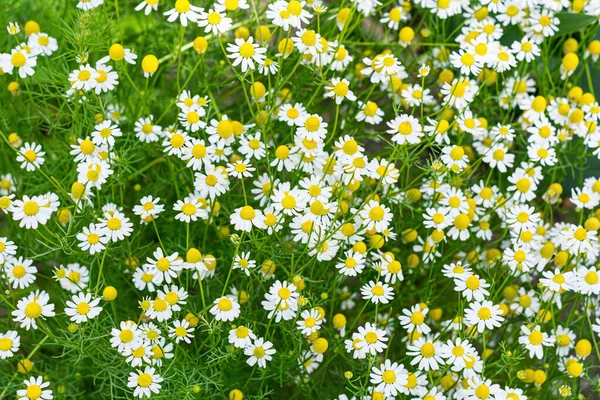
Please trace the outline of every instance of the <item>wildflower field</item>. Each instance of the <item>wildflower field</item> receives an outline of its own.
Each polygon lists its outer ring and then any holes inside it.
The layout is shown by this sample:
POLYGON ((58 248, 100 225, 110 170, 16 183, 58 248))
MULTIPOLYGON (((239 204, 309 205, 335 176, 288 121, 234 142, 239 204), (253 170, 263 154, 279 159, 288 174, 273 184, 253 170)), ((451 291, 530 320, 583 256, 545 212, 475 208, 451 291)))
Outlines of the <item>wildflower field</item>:
POLYGON ((0 145, 0 399, 309 399, 366 400, 399 399, 448 400, 598 399, 600 389, 600 103, 600 0, 0 0, 0 145))

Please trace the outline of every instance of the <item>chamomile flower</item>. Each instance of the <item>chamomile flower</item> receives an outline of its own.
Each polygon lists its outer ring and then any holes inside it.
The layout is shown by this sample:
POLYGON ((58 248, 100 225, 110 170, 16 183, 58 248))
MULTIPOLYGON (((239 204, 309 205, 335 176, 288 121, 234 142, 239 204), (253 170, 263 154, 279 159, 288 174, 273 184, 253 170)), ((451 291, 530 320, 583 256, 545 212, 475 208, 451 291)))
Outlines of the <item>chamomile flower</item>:
POLYGON ((23 381, 26 389, 20 389, 16 391, 17 396, 18 400, 49 400, 53 399, 52 391, 51 389, 47 389, 51 382, 45 382, 42 376, 34 377, 33 376, 23 381))
POLYGON ((241 65, 242 74, 248 70, 252 70, 256 69, 255 64, 264 64, 266 49, 253 41, 253 37, 251 36, 246 40, 239 38, 235 38, 235 44, 229 43, 227 47, 228 57, 232 59, 232 65, 235 66, 241 65))
POLYGON ((441 356, 441 345, 434 339, 425 337, 421 337, 407 346, 407 355, 412 356, 411 365, 418 365, 418 369, 422 371, 438 370, 444 362, 441 356))
POLYGON ((266 227, 264 223, 264 216, 261 210, 255 209, 251 206, 247 205, 248 206, 239 207, 231 214, 230 219, 231 224, 233 224, 236 230, 241 230, 246 232, 250 232, 253 226, 264 229, 266 227))
POLYGON ((360 109, 356 116, 356 120, 360 122, 364 121, 369 124, 374 125, 380 124, 383 119, 384 113, 378 105, 378 104, 372 101, 363 102, 358 100, 358 105, 360 109))
POLYGON ((420 142, 423 135, 421 126, 415 117, 408 115, 400 115, 391 121, 387 122, 389 128, 386 132, 393 135, 391 140, 395 143, 402 145, 405 144, 416 144, 420 142))
POLYGON ((178 274, 183 268, 183 260, 179 258, 177 252, 169 255, 165 255, 161 247, 158 247, 153 253, 153 258, 147 257, 147 263, 155 269, 155 274, 160 277, 159 281, 162 282, 171 283, 174 278, 177 278, 178 274))
POLYGON ((481 302, 477 301, 474 301, 470 303, 468 308, 465 309, 465 323, 469 326, 477 326, 478 333, 482 333, 486 329, 491 330, 500 327, 504 319, 502 316, 503 312, 498 305, 493 304, 491 301, 486 300, 481 302))
POLYGON ((33 76, 35 72, 33 68, 37 66, 37 57, 24 49, 17 49, 12 50, 10 54, 0 54, 0 68, 4 73, 11 74, 16 70, 22 80, 28 76, 33 76))
POLYGON ((230 344, 237 348, 242 349, 246 348, 246 347, 251 345, 254 339, 256 339, 256 335, 247 327, 242 325, 232 329, 229 332, 228 340, 230 344))
POLYGON ((143 0, 135 7, 135 11, 141 11, 143 10, 145 15, 149 15, 152 11, 157 11, 158 9, 158 0, 143 0))
POLYGON ((373 366, 370 375, 370 382, 375 386, 375 390, 382 393, 386 396, 395 396, 404 391, 402 386, 406 385, 408 382, 408 372, 403 365, 395 362, 393 364, 390 360, 386 359, 379 367, 373 366))
POLYGON ((213 307, 210 309, 210 313, 214 316, 217 321, 233 321, 239 316, 240 312, 240 306, 236 299, 231 298, 226 296, 222 296, 222 297, 215 299, 213 303, 213 307))
POLYGON ((201 10, 198 22, 198 27, 204 27, 204 32, 207 33, 212 32, 212 34, 217 35, 225 33, 231 29, 232 25, 232 19, 228 17, 223 13, 217 10, 210 9, 206 12, 201 10))
POLYGON ((386 304, 392 300, 394 296, 393 289, 388 285, 381 282, 377 282, 371 281, 361 287, 361 292, 363 299, 368 300, 376 304, 381 303, 386 304))
POLYGON ((78 324, 80 324, 94 318, 99 315, 102 310, 98 305, 100 301, 100 297, 93 298, 91 294, 82 292, 72 296, 71 300, 66 300, 65 314, 70 317, 70 320, 78 324))
POLYGON ((399 316, 398 318, 402 327, 408 331, 409 333, 415 331, 415 330, 421 334, 427 334, 431 332, 431 328, 425 323, 425 319, 427 314, 429 310, 427 307, 421 307, 421 304, 417 304, 408 309, 403 309, 402 312, 404 315, 399 316))
POLYGON ((244 349, 244 354, 249 357, 246 362, 250 366, 258 365, 258 367, 262 368, 266 368, 266 362, 272 360, 272 356, 276 353, 272 343, 263 339, 259 337, 253 340, 253 342, 244 349))
POLYGON ((285 281, 276 281, 270 288, 268 293, 265 294, 265 299, 261 304, 266 311, 270 311, 267 318, 271 318, 275 314, 275 322, 278 322, 282 319, 289 320, 295 317, 298 306, 298 300, 299 294, 296 290, 296 286, 285 281))
POLYGON ((95 70, 96 74, 94 79, 96 80, 96 84, 94 88, 95 93, 98 94, 111 91, 119 84, 118 79, 119 77, 117 72, 112 70, 112 66, 106 65, 98 62, 95 66, 95 70))
POLYGON ((194 187, 198 195, 204 198, 209 198, 213 200, 218 196, 226 193, 229 188, 229 181, 226 169, 222 167, 216 167, 211 164, 205 166, 205 173, 196 173, 195 176, 194 187))
POLYGON ((157 142, 162 135, 163 135, 161 126, 153 124, 153 115, 145 118, 141 118, 135 122, 134 131, 136 133, 136 137, 142 142, 146 143, 157 142))
POLYGON ((200 13, 203 11, 202 8, 192 5, 189 0, 176 0, 175 4, 173 8, 163 14, 168 17, 167 20, 169 22, 173 22, 179 19, 182 26, 186 27, 189 21, 193 22, 197 22, 200 16, 199 12, 200 13))
POLYGON ((356 97, 353 92, 349 88, 350 83, 346 78, 339 79, 341 78, 333 77, 330 84, 325 86, 325 92, 324 96, 327 97, 334 98, 335 102, 339 105, 345 99, 352 101, 356 101, 356 97))
POLYGON ((4 360, 8 358, 12 358, 18 351, 20 346, 20 337, 17 331, 9 330, 4 333, 0 333, 0 359, 4 360))
POLYGON ((113 214, 105 213, 104 218, 99 218, 99 222, 97 228, 101 229, 104 235, 110 238, 111 242, 116 242, 120 240, 124 240, 124 238, 130 236, 133 230, 133 225, 127 217, 122 213, 116 210, 113 214))
POLYGON ((179 200, 173 205, 173 209, 179 213, 175 217, 176 220, 186 223, 196 222, 199 218, 204 220, 208 219, 208 212, 204 206, 205 201, 195 195, 192 194, 187 196, 183 200, 179 200))
POLYGON ((30 172, 34 171, 39 168, 44 164, 45 160, 44 156, 46 153, 42 149, 41 145, 31 142, 32 143, 26 142, 19 150, 16 160, 17 162, 21 163, 21 168, 25 169, 30 172))
POLYGON ((22 200, 18 199, 12 202, 11 209, 14 221, 19 221, 19 227, 27 229, 37 229, 39 225, 45 225, 51 217, 53 210, 49 206, 48 200, 43 197, 45 196, 35 196, 31 197, 24 195, 22 200))
POLYGON ((296 321, 297 327, 301 332, 304 335, 308 336, 316 332, 321 329, 321 324, 324 322, 323 319, 317 310, 313 308, 314 309, 308 310, 304 310, 300 315, 300 320, 296 321))
POLYGON ((49 56, 53 54, 58 48, 58 44, 56 39, 52 37, 45 33, 39 32, 37 33, 33 33, 29 36, 28 41, 28 45, 31 50, 31 54, 34 56, 49 56))
POLYGON ((487 289, 491 285, 484 279, 480 278, 475 274, 472 275, 454 279, 455 285, 455 290, 460 293, 469 301, 475 300, 478 301, 482 301, 490 294, 487 289))
POLYGON ((190 344, 193 337, 194 328, 190 326, 189 322, 184 319, 182 320, 175 320, 172 325, 168 327, 169 332, 169 336, 174 339, 177 344, 183 341, 188 344, 190 344))
POLYGON ((546 332, 542 332, 540 327, 536 326, 530 329, 529 327, 524 324, 521 327, 521 331, 522 335, 519 338, 519 343, 523 345, 529 352, 529 357, 532 358, 537 357, 535 358, 542 359, 543 357, 543 346, 554 346, 555 339, 547 334, 546 332))
POLYGON ((48 317, 52 317, 55 315, 54 308, 54 304, 49 303, 49 295, 44 291, 37 290, 22 298, 17 303, 16 310, 12 311, 13 320, 19 323, 21 328, 28 330, 32 328, 37 329, 38 327, 37 322, 39 318, 43 320, 48 317))
POLYGON ((5 275, 13 289, 24 289, 30 286, 36 279, 37 268, 32 265, 34 261, 20 257, 14 257, 10 256, 5 259, 3 267, 5 275))
POLYGON ((155 368, 147 366, 142 370, 139 369, 134 372, 130 372, 127 384, 128 387, 134 389, 133 394, 134 397, 142 398, 146 397, 150 398, 154 394, 159 394, 162 386, 163 378, 157 373, 155 368))
POLYGON ((79 240, 78 246, 84 251, 88 252, 92 255, 100 252, 105 249, 106 245, 110 239, 105 233, 102 227, 98 227, 96 223, 91 223, 87 226, 83 227, 81 232, 77 234, 77 240, 79 240))
POLYGON ((6 237, 0 237, 0 264, 5 264, 6 260, 15 256, 17 251, 17 247, 14 242, 10 240, 6 237))

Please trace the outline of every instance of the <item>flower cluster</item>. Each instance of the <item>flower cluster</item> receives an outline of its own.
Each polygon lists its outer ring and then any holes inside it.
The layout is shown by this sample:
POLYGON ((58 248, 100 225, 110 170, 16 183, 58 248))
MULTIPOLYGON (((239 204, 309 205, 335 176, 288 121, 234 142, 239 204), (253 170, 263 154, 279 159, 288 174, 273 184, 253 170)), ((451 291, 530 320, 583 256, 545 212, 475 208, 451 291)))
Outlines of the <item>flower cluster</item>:
POLYGON ((49 4, 11 14, 0 55, 0 80, 6 81, 0 116, 0 270, 5 289, 0 296, 0 358, 5 367, 0 377, 1 394, 27 400, 80 396, 99 398, 255 398, 312 397, 332 399, 521 400, 529 398, 592 398, 598 391, 600 316, 600 105, 597 100, 600 47, 600 3, 596 0, 419 0, 387 3, 374 0, 324 3, 320 0, 219 0, 201 7, 192 0, 81 1, 71 4, 49 4))

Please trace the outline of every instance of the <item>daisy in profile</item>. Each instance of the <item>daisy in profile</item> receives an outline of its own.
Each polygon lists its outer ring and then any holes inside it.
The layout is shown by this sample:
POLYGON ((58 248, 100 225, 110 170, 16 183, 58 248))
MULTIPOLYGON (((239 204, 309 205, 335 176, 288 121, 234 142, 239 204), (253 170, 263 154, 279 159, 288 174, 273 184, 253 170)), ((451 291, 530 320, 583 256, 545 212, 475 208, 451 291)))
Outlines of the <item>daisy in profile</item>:
POLYGON ((18 351, 20 346, 20 338, 17 332, 13 330, 9 330, 5 333, 0 333, 0 359, 4 360, 5 359, 13 357, 18 351))
POLYGON ((241 69, 244 74, 249 69, 253 70, 256 69, 255 64, 263 64, 265 60, 265 54, 267 49, 260 46, 256 43, 253 42, 253 37, 251 36, 246 40, 239 38, 235 38, 235 44, 229 43, 227 49, 228 54, 227 57, 233 60, 232 65, 235 67, 241 64, 241 69))
POLYGON ((163 378, 157 373, 155 368, 147 366, 142 370, 137 370, 134 372, 130 372, 127 384, 128 387, 134 389, 133 393, 134 397, 142 398, 146 397, 150 398, 154 394, 160 394, 161 384, 163 378))
POLYGON ((8 279, 8 283, 15 289, 24 289, 30 286, 36 279, 37 268, 32 265, 33 261, 22 257, 17 258, 13 257, 9 257, 5 259, 4 268, 5 275, 8 279))
POLYGON ((225 296, 213 300, 214 306, 210 309, 210 313, 214 316, 217 321, 233 321, 239 316, 240 312, 240 306, 236 299, 225 296))
POLYGON ((197 22, 200 16, 199 12, 200 13, 203 11, 202 8, 192 5, 189 0, 176 0, 175 7, 171 9, 163 14, 168 17, 167 20, 169 22, 173 22, 179 19, 182 26, 186 27, 188 23, 188 20, 192 22, 197 22))
POLYGON ((102 311, 102 307, 99 307, 100 297, 92 298, 91 293, 85 293, 81 292, 72 296, 71 300, 67 300, 65 310, 65 314, 71 317, 70 320, 78 324, 80 324, 96 317, 102 311))
POLYGON ((375 304, 381 303, 386 304, 392 300, 394 296, 393 289, 388 285, 384 283, 380 282, 375 283, 373 280, 361 287, 361 292, 363 299, 372 301, 375 304))
POLYGON ((17 390, 17 395, 19 400, 35 400, 39 399, 44 400, 49 400, 53 399, 52 390, 46 388, 51 384, 48 382, 44 382, 42 375, 37 377, 31 377, 23 381, 26 389, 21 389, 17 390))
POLYGON ((263 339, 264 338, 257 338, 249 345, 244 349, 244 354, 249 357, 247 360, 247 365, 253 366, 256 364, 261 368, 266 368, 266 362, 271 360, 273 355, 277 352, 273 347, 272 343, 263 339))
POLYGON ((21 298, 17 303, 16 310, 12 311, 13 319, 16 322, 20 323, 20 327, 29 330, 30 328, 37 329, 37 321, 39 318, 44 319, 47 317, 52 317, 55 315, 54 308, 54 304, 49 304, 49 295, 44 291, 37 290, 37 291, 31 293, 26 297, 21 298))
POLYGON ((204 27, 204 32, 207 33, 211 32, 213 35, 217 35, 225 33, 231 29, 232 25, 232 19, 228 17, 224 13, 217 11, 213 9, 209 9, 207 12, 203 11, 200 14, 198 21, 198 27, 204 27))

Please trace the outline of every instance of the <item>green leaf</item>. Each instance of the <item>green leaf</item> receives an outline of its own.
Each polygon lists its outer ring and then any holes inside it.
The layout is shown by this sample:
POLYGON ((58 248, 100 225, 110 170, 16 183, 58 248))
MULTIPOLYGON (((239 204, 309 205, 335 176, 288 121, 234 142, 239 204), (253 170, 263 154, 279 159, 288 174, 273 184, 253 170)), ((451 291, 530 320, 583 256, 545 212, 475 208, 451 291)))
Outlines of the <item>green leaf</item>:
POLYGON ((560 21, 558 35, 562 35, 573 32, 578 31, 590 24, 597 22, 597 17, 588 15, 564 12, 560 12, 556 14, 560 21))

